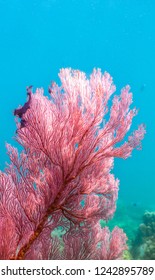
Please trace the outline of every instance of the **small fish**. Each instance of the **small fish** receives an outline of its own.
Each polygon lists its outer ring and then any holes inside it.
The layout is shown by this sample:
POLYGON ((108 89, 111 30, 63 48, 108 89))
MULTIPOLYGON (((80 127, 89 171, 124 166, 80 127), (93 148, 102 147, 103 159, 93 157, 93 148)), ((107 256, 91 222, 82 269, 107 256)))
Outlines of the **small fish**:
POLYGON ((132 204, 133 207, 137 207, 137 203, 135 202, 133 203, 132 204))

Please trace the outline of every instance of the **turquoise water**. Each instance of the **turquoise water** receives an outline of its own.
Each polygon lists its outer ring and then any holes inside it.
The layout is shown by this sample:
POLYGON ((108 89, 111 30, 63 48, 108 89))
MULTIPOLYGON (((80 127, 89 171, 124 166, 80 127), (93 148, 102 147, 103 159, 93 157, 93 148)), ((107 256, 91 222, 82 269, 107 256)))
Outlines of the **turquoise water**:
POLYGON ((13 113, 14 108, 26 101, 25 87, 31 84, 35 87, 44 87, 46 92, 51 80, 58 80, 58 73, 60 68, 65 67, 77 68, 84 71, 89 75, 94 67, 98 67, 109 72, 113 76, 118 92, 125 84, 130 84, 134 97, 134 105, 139 109, 139 113, 134 120, 131 130, 132 132, 141 122, 146 124, 147 133, 142 144, 142 151, 134 151, 131 158, 124 160, 116 159, 114 173, 120 180, 120 186, 119 199, 133 208, 133 212, 140 207, 147 209, 155 209, 155 169, 154 165, 155 153, 155 101, 154 78, 155 52, 155 34, 154 30, 155 22, 155 1, 151 0, 35 0, 0 0, 0 88, 1 92, 0 113, 0 168, 3 169, 7 160, 5 141, 17 146, 12 137, 16 134, 13 113))

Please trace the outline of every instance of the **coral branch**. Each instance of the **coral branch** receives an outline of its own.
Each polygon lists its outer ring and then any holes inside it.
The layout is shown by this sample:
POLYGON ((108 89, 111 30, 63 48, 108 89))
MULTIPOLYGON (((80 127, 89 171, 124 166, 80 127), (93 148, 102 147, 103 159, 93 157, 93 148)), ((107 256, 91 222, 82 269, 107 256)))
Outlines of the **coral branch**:
POLYGON ((81 71, 69 69, 61 69, 59 76, 62 84, 60 87, 54 81, 49 88, 50 98, 45 97, 42 89, 38 89, 33 94, 31 86, 27 88, 28 101, 21 107, 14 110, 14 115, 18 117, 16 139, 23 146, 23 150, 19 155, 16 149, 7 144, 7 149, 10 161, 4 173, 0 172, 0 259, 53 259, 60 255, 56 245, 64 246, 63 251, 64 258, 97 259, 120 259, 123 251, 126 247, 126 235, 117 227, 111 234, 107 228, 100 230, 99 225, 99 219, 108 220, 112 218, 116 208, 119 181, 111 173, 115 157, 128 158, 134 148, 140 148, 145 132, 144 125, 140 125, 138 129, 129 137, 127 142, 118 145, 124 138, 131 126, 133 117, 137 114, 136 109, 129 109, 132 102, 132 96, 128 85, 121 92, 121 96, 114 96, 108 120, 108 102, 115 89, 111 76, 107 73, 102 74, 100 69, 94 69, 89 79, 81 71), (65 233, 60 242, 51 236, 51 232, 60 227, 64 228, 65 233), (6 233, 7 223, 10 231, 6 233))

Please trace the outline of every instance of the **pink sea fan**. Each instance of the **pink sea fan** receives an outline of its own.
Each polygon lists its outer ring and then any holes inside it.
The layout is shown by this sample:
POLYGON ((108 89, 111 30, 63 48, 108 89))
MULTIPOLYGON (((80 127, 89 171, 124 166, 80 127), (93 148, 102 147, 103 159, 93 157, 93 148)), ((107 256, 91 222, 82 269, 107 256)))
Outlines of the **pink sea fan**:
MULTIPOLYGON (((93 227, 85 226, 85 225, 76 228, 75 226, 68 231, 63 237, 63 249, 58 251, 52 255, 52 259, 62 259, 89 260, 93 259, 108 260, 114 260, 122 258, 123 251, 127 249, 126 243, 127 239, 126 234, 119 227, 115 227, 111 233, 108 227, 101 228, 98 222, 93 227)), ((60 244, 58 248, 61 248, 60 244)))
MULTIPOLYGON (((16 140, 23 146, 23 150, 19 155, 17 149, 7 145, 8 154, 11 162, 0 176, 0 188, 1 192, 0 201, 0 234, 3 235, 8 221, 9 229, 9 234, 6 234, 1 243, 1 258, 10 259, 46 259, 51 258, 51 252, 57 252, 56 248, 57 240, 52 238, 50 232, 59 226, 65 228, 66 236, 72 233, 72 240, 77 227, 76 235, 81 234, 81 223, 85 224, 85 228, 91 228, 91 233, 95 230, 100 219, 108 220, 112 217, 115 211, 118 192, 118 181, 110 172, 113 167, 114 157, 128 158, 134 148, 139 147, 145 132, 143 124, 129 137, 128 141, 118 147, 117 143, 121 142, 130 128, 133 118, 137 112, 134 108, 130 111, 129 107, 132 102, 132 95, 128 86, 123 89, 120 96, 115 96, 111 107, 109 120, 107 120, 108 106, 108 101, 115 90, 111 76, 107 72, 103 75, 99 69, 95 69, 88 80, 82 71, 67 69, 61 69, 59 76, 62 84, 59 86, 54 82, 49 89, 50 98, 43 96, 43 89, 39 89, 33 94, 32 87, 27 87, 28 100, 23 107, 17 109, 13 112, 20 120, 17 124, 17 131, 16 140), (10 250, 7 244, 13 244, 10 250)), ((102 244, 95 258, 119 258, 124 247, 124 235, 117 229, 112 232, 112 236, 107 228, 98 231, 100 241, 103 237, 102 244), (118 248, 113 240, 120 244, 120 252, 118 248)))

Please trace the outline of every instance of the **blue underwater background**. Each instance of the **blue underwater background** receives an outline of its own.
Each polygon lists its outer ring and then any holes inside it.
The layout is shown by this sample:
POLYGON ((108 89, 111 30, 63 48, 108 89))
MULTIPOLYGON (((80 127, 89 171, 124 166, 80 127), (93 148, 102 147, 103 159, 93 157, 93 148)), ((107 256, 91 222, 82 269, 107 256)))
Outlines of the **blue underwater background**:
POLYGON ((0 169, 3 170, 8 159, 5 147, 6 142, 18 146, 13 139, 16 128, 14 120, 13 111, 20 104, 24 104, 26 97, 26 86, 44 87, 46 94, 51 80, 59 81, 58 74, 60 68, 70 67, 84 71, 89 75, 94 67, 101 68, 103 72, 108 71, 113 77, 118 93, 123 86, 129 84, 133 93, 133 105, 139 109, 139 113, 134 119, 130 132, 137 128, 138 124, 145 123, 147 132, 142 143, 142 150, 133 152, 132 156, 126 160, 116 159, 113 172, 120 181, 120 187, 117 212, 112 223, 122 226, 132 238, 138 227, 145 211, 155 211, 155 91, 154 87, 155 79, 154 69, 155 61, 155 0, 21 0, 0 0, 0 101, 0 169))

